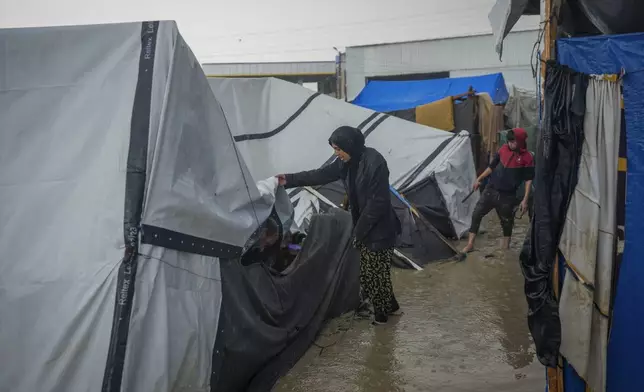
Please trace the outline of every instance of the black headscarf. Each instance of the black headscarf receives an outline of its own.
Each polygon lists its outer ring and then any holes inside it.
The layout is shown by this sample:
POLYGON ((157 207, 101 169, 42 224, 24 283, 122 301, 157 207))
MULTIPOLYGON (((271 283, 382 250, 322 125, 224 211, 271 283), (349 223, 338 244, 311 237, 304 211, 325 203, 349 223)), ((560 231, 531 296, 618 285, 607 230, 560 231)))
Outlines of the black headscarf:
POLYGON ((348 126, 341 126, 334 131, 329 139, 329 144, 337 146, 351 157, 348 165, 349 173, 349 187, 348 191, 349 195, 349 202, 351 207, 351 211, 355 218, 361 213, 358 211, 357 192, 355 182, 360 160, 365 148, 365 138, 361 131, 355 128, 348 126))
POLYGON ((335 145, 351 156, 351 161, 358 162, 365 148, 365 138, 361 131, 355 128, 348 126, 341 126, 334 131, 329 139, 329 145, 335 145))

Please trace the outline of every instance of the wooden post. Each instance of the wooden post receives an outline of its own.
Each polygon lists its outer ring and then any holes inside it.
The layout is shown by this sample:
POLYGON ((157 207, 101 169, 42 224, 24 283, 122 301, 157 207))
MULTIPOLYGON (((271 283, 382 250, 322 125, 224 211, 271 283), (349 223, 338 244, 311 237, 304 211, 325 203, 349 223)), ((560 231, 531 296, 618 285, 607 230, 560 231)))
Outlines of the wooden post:
MULTIPOLYGON (((544 48, 541 55, 541 60, 545 62, 549 60, 554 60, 556 57, 555 45, 556 47, 557 21, 561 0, 544 0, 544 7, 543 11, 544 15, 543 21, 544 25, 544 36, 543 38, 544 48)), ((541 63, 542 91, 542 101, 545 94, 545 82, 546 68, 544 63, 541 63)))
MULTIPOLYGON (((543 37, 544 47, 541 57, 542 62, 541 65, 542 89, 541 100, 545 103, 545 83, 546 71, 545 62, 556 59, 557 18, 562 0, 544 0, 543 18, 544 26, 544 39, 543 37)), ((564 385, 563 368, 560 366, 556 368, 547 368, 548 386, 548 392, 564 392, 564 385)), ((556 256, 554 262, 552 278, 555 297, 559 298, 559 263, 558 256, 556 256)), ((558 364, 562 365, 562 359, 560 356, 558 364)))

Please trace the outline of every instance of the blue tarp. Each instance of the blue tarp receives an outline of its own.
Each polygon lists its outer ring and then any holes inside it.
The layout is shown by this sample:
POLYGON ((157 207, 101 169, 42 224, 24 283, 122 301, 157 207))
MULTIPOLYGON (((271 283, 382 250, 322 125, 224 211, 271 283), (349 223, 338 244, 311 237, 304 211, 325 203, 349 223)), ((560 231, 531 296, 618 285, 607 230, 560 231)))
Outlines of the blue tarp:
POLYGON ((644 391, 644 320, 644 263, 641 259, 644 253, 644 204, 641 200, 644 190, 644 34, 629 34, 627 35, 564 39, 557 42, 558 60, 562 63, 584 73, 593 74, 619 73, 623 69, 625 73, 623 80, 627 149, 627 178, 625 232, 625 247, 619 274, 613 313, 613 318, 609 341, 607 364, 607 392, 644 391))
POLYGON ((410 109, 439 100, 446 97, 466 93, 471 85, 477 93, 488 93, 495 104, 503 104, 507 102, 509 96, 502 73, 487 75, 467 77, 406 81, 370 81, 359 94, 352 103, 378 112, 389 112, 410 109))

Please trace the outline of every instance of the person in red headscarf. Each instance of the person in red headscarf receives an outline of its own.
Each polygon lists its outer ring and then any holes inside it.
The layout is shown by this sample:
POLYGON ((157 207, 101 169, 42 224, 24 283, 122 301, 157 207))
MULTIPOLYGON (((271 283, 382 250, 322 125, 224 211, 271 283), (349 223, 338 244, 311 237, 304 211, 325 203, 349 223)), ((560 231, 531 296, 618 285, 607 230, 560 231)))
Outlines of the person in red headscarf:
POLYGON ((532 154, 526 149, 527 132, 521 128, 516 128, 508 132, 507 143, 503 145, 495 155, 488 167, 477 179, 473 186, 474 190, 479 189, 481 183, 486 177, 491 176, 489 182, 485 188, 473 212, 468 241, 462 253, 468 253, 474 249, 474 242, 480 226, 481 220, 494 208, 500 220, 503 232, 503 242, 502 247, 505 249, 509 248, 514 222, 515 207, 519 204, 521 212, 525 213, 528 209, 528 201, 534 175, 534 162, 532 154), (523 198, 519 203, 516 195, 519 188, 525 182, 525 190, 523 198))

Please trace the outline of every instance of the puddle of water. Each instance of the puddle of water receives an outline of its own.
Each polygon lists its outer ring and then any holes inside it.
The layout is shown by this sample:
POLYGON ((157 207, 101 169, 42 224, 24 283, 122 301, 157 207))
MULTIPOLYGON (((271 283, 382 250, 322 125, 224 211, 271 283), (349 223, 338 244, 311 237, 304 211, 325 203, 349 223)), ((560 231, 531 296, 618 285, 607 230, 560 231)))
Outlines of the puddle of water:
POLYGON ((393 278, 396 295, 404 311, 401 317, 391 319, 387 326, 373 327, 368 321, 346 316, 330 323, 317 341, 320 347, 313 346, 276 388, 278 392, 364 391, 373 392, 408 391, 493 392, 540 392, 544 390, 544 370, 536 359, 526 320, 527 305, 523 292, 523 278, 519 267, 518 252, 525 234, 527 221, 518 222, 511 250, 486 258, 497 246, 501 232, 495 216, 486 223, 490 231, 478 240, 479 250, 469 255, 466 261, 431 264, 422 272, 395 270, 393 278))

